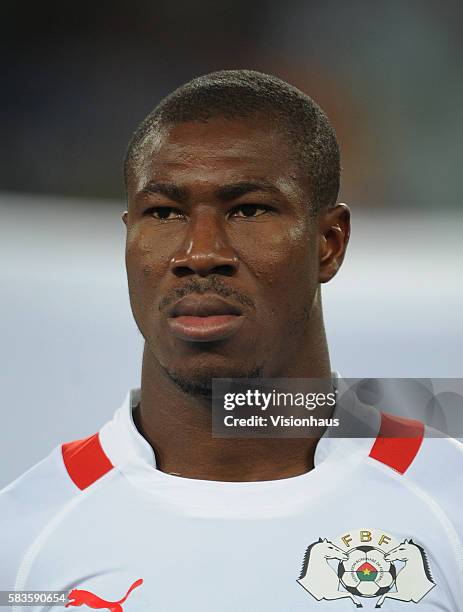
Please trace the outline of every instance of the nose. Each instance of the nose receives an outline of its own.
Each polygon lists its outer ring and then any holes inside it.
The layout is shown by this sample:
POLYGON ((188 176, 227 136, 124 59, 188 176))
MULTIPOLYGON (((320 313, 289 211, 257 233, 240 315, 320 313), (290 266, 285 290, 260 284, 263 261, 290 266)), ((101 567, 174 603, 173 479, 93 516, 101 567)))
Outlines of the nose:
POLYGON ((223 223, 216 213, 207 211, 189 220, 186 236, 180 247, 170 260, 170 269, 178 277, 194 274, 205 276, 215 273, 230 276, 236 274, 239 264, 239 259, 229 243, 223 227, 223 223))

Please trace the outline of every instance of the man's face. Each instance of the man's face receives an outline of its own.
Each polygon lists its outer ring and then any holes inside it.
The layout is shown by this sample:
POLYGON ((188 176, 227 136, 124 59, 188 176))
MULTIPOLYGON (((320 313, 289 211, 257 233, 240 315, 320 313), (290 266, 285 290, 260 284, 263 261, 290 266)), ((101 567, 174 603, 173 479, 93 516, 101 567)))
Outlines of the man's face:
POLYGON ((122 217, 127 226, 126 260, 130 298, 134 317, 151 354, 171 377, 181 384, 202 387, 215 377, 279 376, 297 358, 307 339, 311 312, 319 288, 319 222, 309 215, 308 190, 285 136, 268 123, 246 120, 213 119, 207 122, 188 122, 165 128, 145 146, 143 159, 132 172, 128 188, 128 212, 122 217))

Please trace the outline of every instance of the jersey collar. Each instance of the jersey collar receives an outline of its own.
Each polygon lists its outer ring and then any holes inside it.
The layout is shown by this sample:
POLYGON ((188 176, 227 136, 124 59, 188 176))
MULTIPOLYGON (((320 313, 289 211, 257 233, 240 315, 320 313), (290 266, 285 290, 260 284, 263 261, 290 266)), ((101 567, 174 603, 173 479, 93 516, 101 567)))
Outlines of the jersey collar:
MULTIPOLYGON (((328 459, 339 460, 354 453, 360 453, 367 456, 371 448, 380 426, 380 413, 374 408, 360 403, 337 372, 333 372, 333 382, 336 388, 338 396, 343 398, 341 413, 337 407, 333 417, 347 418, 350 428, 355 423, 355 437, 351 431, 346 431, 346 437, 341 437, 340 433, 334 430, 327 430, 318 443, 315 451, 314 462, 315 467, 328 459)), ((134 460, 141 461, 150 466, 156 468, 156 458, 152 447, 136 428, 133 417, 133 412, 140 400, 140 388, 135 388, 128 392, 121 407, 115 412, 113 419, 104 425, 100 432, 100 441, 106 454, 113 465, 118 466, 134 460)))
POLYGON ((156 468, 156 460, 154 452, 151 446, 138 430, 135 425, 133 417, 133 412, 140 400, 140 388, 135 388, 130 390, 127 394, 122 405, 115 413, 113 419, 104 425, 100 432, 100 441, 105 452, 112 464, 116 466, 123 464, 132 459, 139 459, 156 468))

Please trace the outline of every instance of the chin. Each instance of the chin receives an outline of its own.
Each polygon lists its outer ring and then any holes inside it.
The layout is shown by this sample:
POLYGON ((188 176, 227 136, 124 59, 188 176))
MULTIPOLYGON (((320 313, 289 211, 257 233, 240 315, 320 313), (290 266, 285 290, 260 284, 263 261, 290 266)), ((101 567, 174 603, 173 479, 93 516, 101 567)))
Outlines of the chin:
POLYGON ((163 370, 172 381, 185 392, 191 395, 207 397, 212 397, 212 379, 217 378, 258 378, 262 377, 263 366, 257 366, 255 365, 246 367, 246 364, 204 364, 189 368, 184 366, 177 368, 163 366, 163 370))

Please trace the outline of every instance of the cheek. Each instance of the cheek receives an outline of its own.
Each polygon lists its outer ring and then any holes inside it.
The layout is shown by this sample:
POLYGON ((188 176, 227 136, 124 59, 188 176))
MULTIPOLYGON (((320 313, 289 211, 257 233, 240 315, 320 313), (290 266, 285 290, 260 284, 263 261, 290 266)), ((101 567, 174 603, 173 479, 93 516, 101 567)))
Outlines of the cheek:
POLYGON ((154 265, 159 265, 164 262, 168 262, 168 246, 165 240, 160 240, 155 232, 144 229, 140 228, 133 228, 129 233, 127 237, 126 248, 126 260, 133 266, 140 270, 147 266, 147 271, 154 265))
POLYGON ((268 324, 275 330, 280 330, 284 337, 289 338, 294 331, 304 324, 314 300, 318 285, 318 249, 316 233, 301 225, 292 225, 291 227, 274 235, 267 248, 261 250, 256 266, 256 273, 259 285, 262 289, 262 300, 260 304, 262 311, 266 312, 268 324))
POLYGON ((301 222, 272 233, 267 238, 265 245, 257 244, 254 259, 254 273, 263 285, 270 287, 280 287, 282 291, 287 288, 294 292, 294 288, 301 283, 312 278, 315 274, 318 263, 317 253, 318 249, 315 232, 310 230, 307 225, 301 222))
POLYGON ((165 273, 169 265, 169 258, 162 248, 153 238, 143 231, 135 229, 128 234, 125 252, 125 257, 129 287, 134 297, 139 301, 144 297, 151 297, 151 295, 145 295, 138 293, 142 290, 147 291, 151 289, 151 294, 155 289, 159 280, 165 273))

